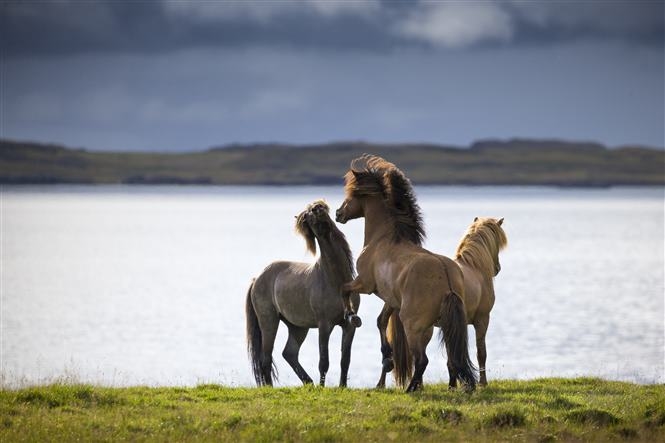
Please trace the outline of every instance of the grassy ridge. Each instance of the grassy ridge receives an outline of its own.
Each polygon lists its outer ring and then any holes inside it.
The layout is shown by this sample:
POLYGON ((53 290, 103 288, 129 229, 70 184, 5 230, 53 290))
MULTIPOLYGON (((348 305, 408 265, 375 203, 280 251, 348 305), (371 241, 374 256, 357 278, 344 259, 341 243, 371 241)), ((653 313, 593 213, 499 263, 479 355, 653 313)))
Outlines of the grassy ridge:
POLYGON ((338 143, 314 146, 262 145, 233 146, 200 152, 170 154, 154 153, 91 152, 54 146, 0 140, 0 183, 75 183, 224 184, 228 185, 273 184, 295 185, 304 184, 340 184, 351 159, 367 152, 380 155, 397 164, 415 184, 526 185, 598 186, 621 185, 665 185, 665 149, 629 148, 609 149, 597 144, 550 141, 518 140, 476 143, 467 149, 421 144, 387 145, 360 143, 338 143))
POLYGON ((297 388, 233 388, 214 385, 204 385, 192 388, 106 388, 83 385, 55 385, 0 391, 0 441, 107 441, 130 440, 188 441, 437 441, 517 440, 526 441, 605 441, 609 440, 662 441, 665 436, 665 385, 639 385, 582 378, 578 379, 542 379, 530 381, 497 381, 475 393, 449 392, 444 385, 427 386, 421 393, 409 394, 393 390, 297 388))

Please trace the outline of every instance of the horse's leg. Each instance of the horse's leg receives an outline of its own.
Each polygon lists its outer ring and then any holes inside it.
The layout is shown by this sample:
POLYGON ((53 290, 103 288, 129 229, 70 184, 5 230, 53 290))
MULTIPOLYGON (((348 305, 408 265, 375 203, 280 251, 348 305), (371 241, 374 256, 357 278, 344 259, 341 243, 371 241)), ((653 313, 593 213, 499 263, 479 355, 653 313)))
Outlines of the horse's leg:
POLYGON ((457 386, 458 371, 455 369, 451 359, 450 356, 447 356, 447 366, 449 374, 449 389, 454 390, 457 386))
POLYGON ((352 324, 353 326, 358 327, 362 326, 362 322, 360 318, 356 314, 351 302, 351 295, 354 293, 360 293, 362 286, 359 279, 357 278, 352 281, 343 285, 341 291, 342 300, 344 309, 344 316, 345 320, 352 324))
POLYGON ((262 334, 261 359, 261 368, 266 384, 272 386, 273 384, 272 376, 273 372, 273 362, 272 353, 279 323, 279 318, 275 310, 275 315, 266 315, 259 317, 259 322, 261 326, 262 334))
POLYGON ((432 336, 433 330, 433 326, 426 327, 418 326, 416 322, 412 322, 408 319, 402 318, 409 347, 413 357, 414 365, 414 373, 406 392, 413 392, 417 390, 422 389, 423 375, 429 361, 426 352, 426 348, 432 336))
POLYGON ((329 347, 328 349, 330 335, 333 327, 334 326, 327 322, 319 322, 318 328, 319 332, 319 363, 320 383, 321 387, 325 385, 325 380, 327 372, 329 368, 329 347))
POLYGON ((288 324, 289 335, 285 347, 282 354, 284 358, 294 370, 296 374, 304 384, 310 384, 314 382, 301 365, 298 358, 301 346, 308 332, 308 328, 303 328, 288 324))
POLYGON ((489 324, 489 315, 474 322, 474 326, 476 338, 477 356, 479 367, 479 374, 480 376, 479 383, 482 387, 487 385, 486 370, 486 360, 487 356, 486 349, 486 334, 489 324))
POLYGON ((341 356, 341 370, 339 386, 342 387, 346 387, 347 385, 348 372, 350 363, 352 344, 356 328, 346 322, 342 327, 343 332, 342 333, 341 356))
POLYGON ((378 388, 385 388, 386 374, 394 369, 394 363, 392 357, 392 348, 388 342, 386 333, 389 319, 394 309, 387 304, 384 305, 381 312, 377 318, 377 327, 379 330, 381 343, 382 361, 382 370, 380 378, 376 386, 378 388))

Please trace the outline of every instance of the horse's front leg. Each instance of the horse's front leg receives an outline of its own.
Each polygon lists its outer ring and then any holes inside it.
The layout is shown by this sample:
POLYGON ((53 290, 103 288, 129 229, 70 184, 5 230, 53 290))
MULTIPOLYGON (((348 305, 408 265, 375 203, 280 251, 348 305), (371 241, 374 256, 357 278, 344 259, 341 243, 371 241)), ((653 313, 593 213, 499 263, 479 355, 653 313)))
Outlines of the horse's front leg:
POLYGON ((326 322, 320 322, 318 326, 319 332, 319 362, 320 384, 321 386, 325 386, 325 380, 329 367, 329 340, 333 325, 326 322))
POLYGON ((486 369, 486 360, 487 356, 486 349, 486 343, 485 339, 489 323, 489 314, 484 318, 483 318, 474 323, 474 326, 476 338, 477 356, 479 367, 479 372, 480 376, 479 383, 482 386, 487 386, 486 369))
POLYGON ((351 302, 351 295, 355 293, 360 293, 362 289, 362 285, 358 277, 352 281, 343 285, 341 291, 342 299, 344 310, 344 319, 355 327, 360 327, 362 324, 361 318, 356 315, 356 312, 351 302))
POLYGON ((378 388, 385 388, 386 374, 394 369, 394 364, 392 354, 392 348, 387 339, 387 328, 390 317, 395 310, 385 303, 381 312, 377 318, 377 327, 379 330, 381 343, 382 361, 382 370, 380 378, 376 386, 378 388))
POLYGON ((342 335, 341 356, 341 373, 339 387, 347 387, 348 372, 350 363, 352 344, 356 328, 352 325, 346 322, 342 327, 343 331, 342 335))

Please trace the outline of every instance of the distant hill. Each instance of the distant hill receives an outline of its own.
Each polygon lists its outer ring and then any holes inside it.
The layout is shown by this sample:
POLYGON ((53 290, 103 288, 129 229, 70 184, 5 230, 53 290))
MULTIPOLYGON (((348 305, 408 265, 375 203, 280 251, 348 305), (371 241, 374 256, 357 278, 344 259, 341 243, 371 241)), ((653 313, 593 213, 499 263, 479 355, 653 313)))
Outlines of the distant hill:
POLYGON ((304 146, 276 144, 233 145, 192 153, 151 153, 95 152, 52 145, 0 140, 0 183, 13 184, 84 183, 89 184, 139 184, 298 185, 340 184, 351 160, 364 153, 377 154, 396 164, 416 184, 605 186, 618 185, 665 185, 665 150, 640 147, 607 148, 600 144, 517 139, 508 141, 482 141, 465 148, 426 144, 376 144, 357 142, 345 142, 304 146))

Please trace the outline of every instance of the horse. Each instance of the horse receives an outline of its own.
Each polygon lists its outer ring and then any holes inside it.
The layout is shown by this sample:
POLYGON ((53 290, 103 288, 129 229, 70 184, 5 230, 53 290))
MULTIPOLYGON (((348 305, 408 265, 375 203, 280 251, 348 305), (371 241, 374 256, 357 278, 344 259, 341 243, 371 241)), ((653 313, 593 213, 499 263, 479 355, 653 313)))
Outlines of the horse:
MULTIPOLYGON (((507 246, 507 237, 502 227, 504 219, 475 217, 473 222, 463 235, 456 249, 455 260, 462 270, 464 278, 464 296, 467 324, 473 325, 476 337, 476 345, 480 379, 478 383, 482 386, 487 386, 486 369, 486 360, 487 356, 485 339, 495 298, 493 279, 498 275, 501 269, 498 253, 507 246)), ((393 315, 378 325, 382 336, 382 350, 387 344, 395 356, 395 370, 393 374, 398 385, 403 385, 405 379, 413 370, 411 361, 405 360, 408 350, 402 341, 399 341, 401 333, 399 319, 393 315)), ((385 387, 386 369, 385 364, 377 387, 385 387)), ((382 316, 391 315, 384 310, 382 316)))
POLYGON ((446 348, 450 388, 455 388, 458 379, 465 384, 467 390, 475 390, 476 380, 475 369, 468 355, 468 339, 464 301, 464 283, 461 267, 451 259, 435 254, 421 247, 425 234, 421 214, 410 181, 395 165, 377 156, 364 155, 353 160, 350 169, 345 176, 345 200, 336 212, 336 220, 343 224, 355 218, 365 217, 364 247, 357 261, 357 277, 343 287, 343 300, 348 314, 354 313, 350 295, 357 293, 375 294, 388 305, 387 309, 398 310, 408 346, 415 368, 406 392, 412 392, 422 388, 422 377, 429 361, 425 351, 436 325, 441 327, 440 342, 446 348))
MULTIPOLYGON (((288 329, 288 339, 282 354, 304 385, 314 382, 298 361, 299 350, 310 328, 318 328, 320 385, 324 386, 329 364, 328 342, 331 332, 335 325, 342 326, 342 341, 340 387, 346 386, 350 361, 351 348, 357 324, 346 317, 341 295, 342 285, 354 278, 353 257, 344 235, 330 218, 328 205, 321 199, 310 204, 296 218, 295 229, 305 240, 308 251, 315 255, 317 242, 320 250, 320 256, 314 264, 284 261, 274 261, 251 283, 246 296, 246 324, 247 346, 253 374, 258 385, 272 385, 277 376, 276 367, 273 362, 272 353, 279 322, 285 323, 288 329)), ((359 294, 351 294, 353 306, 359 306, 359 294)))

